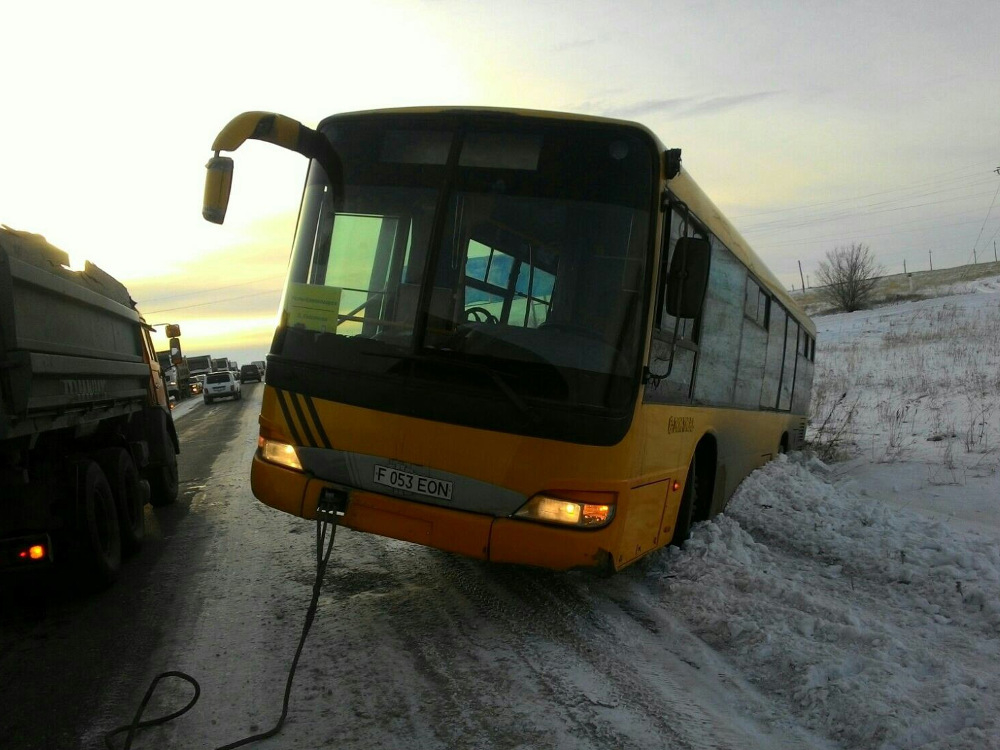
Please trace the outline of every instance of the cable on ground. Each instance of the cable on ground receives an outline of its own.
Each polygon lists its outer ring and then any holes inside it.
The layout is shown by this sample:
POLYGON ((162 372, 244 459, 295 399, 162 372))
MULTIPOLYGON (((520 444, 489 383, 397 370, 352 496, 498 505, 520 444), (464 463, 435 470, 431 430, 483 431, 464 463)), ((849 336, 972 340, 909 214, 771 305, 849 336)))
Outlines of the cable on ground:
MULTIPOLYGON (((121 750, 130 750, 137 730, 168 723, 189 711, 198 701, 201 691, 200 685, 192 676, 180 671, 167 671, 159 674, 153 679, 130 724, 118 727, 105 734, 105 745, 108 750, 117 750, 113 741, 116 736, 125 733, 126 737, 121 750), (189 683, 194 689, 194 693, 185 707, 166 715, 144 721, 142 717, 160 681, 166 678, 176 678, 189 683)), ((287 717, 292 686, 296 668, 314 619, 325 573, 334 542, 337 524, 337 514, 331 513, 316 520, 316 574, 311 599, 296 650, 286 680, 281 714, 276 724, 271 729, 219 747, 214 750, 232 750, 273 736, 281 730, 287 717)))

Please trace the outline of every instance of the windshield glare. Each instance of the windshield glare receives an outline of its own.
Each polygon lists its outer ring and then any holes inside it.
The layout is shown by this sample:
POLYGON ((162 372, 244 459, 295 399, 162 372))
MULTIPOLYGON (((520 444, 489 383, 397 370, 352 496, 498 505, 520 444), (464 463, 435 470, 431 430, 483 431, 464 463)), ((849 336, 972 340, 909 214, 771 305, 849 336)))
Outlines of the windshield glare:
POLYGON ((522 395, 561 400, 572 398, 607 407, 612 388, 607 378, 631 380, 637 374, 654 162, 652 148, 630 129, 542 125, 534 129, 464 133, 455 165, 447 166, 459 135, 443 129, 421 129, 346 120, 326 129, 345 164, 344 201, 335 211, 323 169, 314 164, 307 180, 283 305, 284 354, 298 360, 336 362, 338 366, 383 371, 387 364, 364 356, 419 358, 428 354, 476 363, 513 376, 510 387, 522 395), (558 371, 555 378, 524 378, 533 368, 558 371), (581 377, 594 387, 580 389, 569 382, 581 377), (558 387, 538 389, 546 380, 558 387))

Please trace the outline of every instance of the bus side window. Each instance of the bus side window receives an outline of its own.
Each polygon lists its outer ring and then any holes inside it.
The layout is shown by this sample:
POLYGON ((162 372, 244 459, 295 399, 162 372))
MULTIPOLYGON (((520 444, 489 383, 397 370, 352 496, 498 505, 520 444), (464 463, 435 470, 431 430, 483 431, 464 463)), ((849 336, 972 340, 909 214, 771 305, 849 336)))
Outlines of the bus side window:
POLYGON ((745 317, 747 278, 747 269, 717 237, 711 237, 711 260, 708 286, 703 306, 699 345, 699 362, 695 388, 695 398, 699 403, 728 404, 733 403, 739 353, 745 317))
POLYGON ((799 339, 803 342, 796 360, 796 365, 794 387, 791 403, 791 410, 796 413, 805 413, 808 409, 810 395, 810 386, 814 372, 814 365, 811 359, 811 355, 816 341, 802 328, 799 339))
POLYGON ((760 299, 760 287, 748 274, 746 283, 744 315, 752 320, 756 322, 758 306, 760 299))
POLYGON ((784 363, 784 352, 786 341, 787 314, 779 304, 770 311, 766 349, 766 357, 763 382, 760 394, 760 408, 776 409, 778 405, 779 391, 784 363))

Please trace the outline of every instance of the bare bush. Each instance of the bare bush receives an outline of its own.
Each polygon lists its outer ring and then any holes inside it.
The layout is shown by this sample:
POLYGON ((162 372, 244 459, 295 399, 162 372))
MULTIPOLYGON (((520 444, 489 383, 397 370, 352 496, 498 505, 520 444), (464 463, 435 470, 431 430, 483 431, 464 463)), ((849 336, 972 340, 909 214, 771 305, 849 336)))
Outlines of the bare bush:
POLYGON ((845 391, 832 405, 818 428, 811 429, 809 438, 806 442, 809 448, 813 450, 821 460, 828 462, 840 460, 848 457, 845 442, 845 434, 852 423, 856 414, 860 397, 851 404, 844 405, 848 395, 845 391))
POLYGON ((848 247, 840 247, 827 251, 825 260, 820 262, 817 274, 821 287, 820 293, 831 304, 842 311, 851 312, 868 306, 874 287, 884 270, 876 264, 874 256, 867 245, 860 243, 853 243, 848 247))

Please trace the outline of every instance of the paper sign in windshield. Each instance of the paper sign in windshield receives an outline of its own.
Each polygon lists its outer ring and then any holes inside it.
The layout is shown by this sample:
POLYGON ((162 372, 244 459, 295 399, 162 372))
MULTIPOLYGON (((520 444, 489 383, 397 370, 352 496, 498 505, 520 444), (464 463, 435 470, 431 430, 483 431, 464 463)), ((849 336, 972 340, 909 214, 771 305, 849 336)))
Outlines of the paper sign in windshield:
POLYGON ((341 293, 341 288, 297 283, 292 282, 288 287, 285 306, 286 322, 289 327, 296 327, 324 333, 333 333, 337 330, 341 293))

